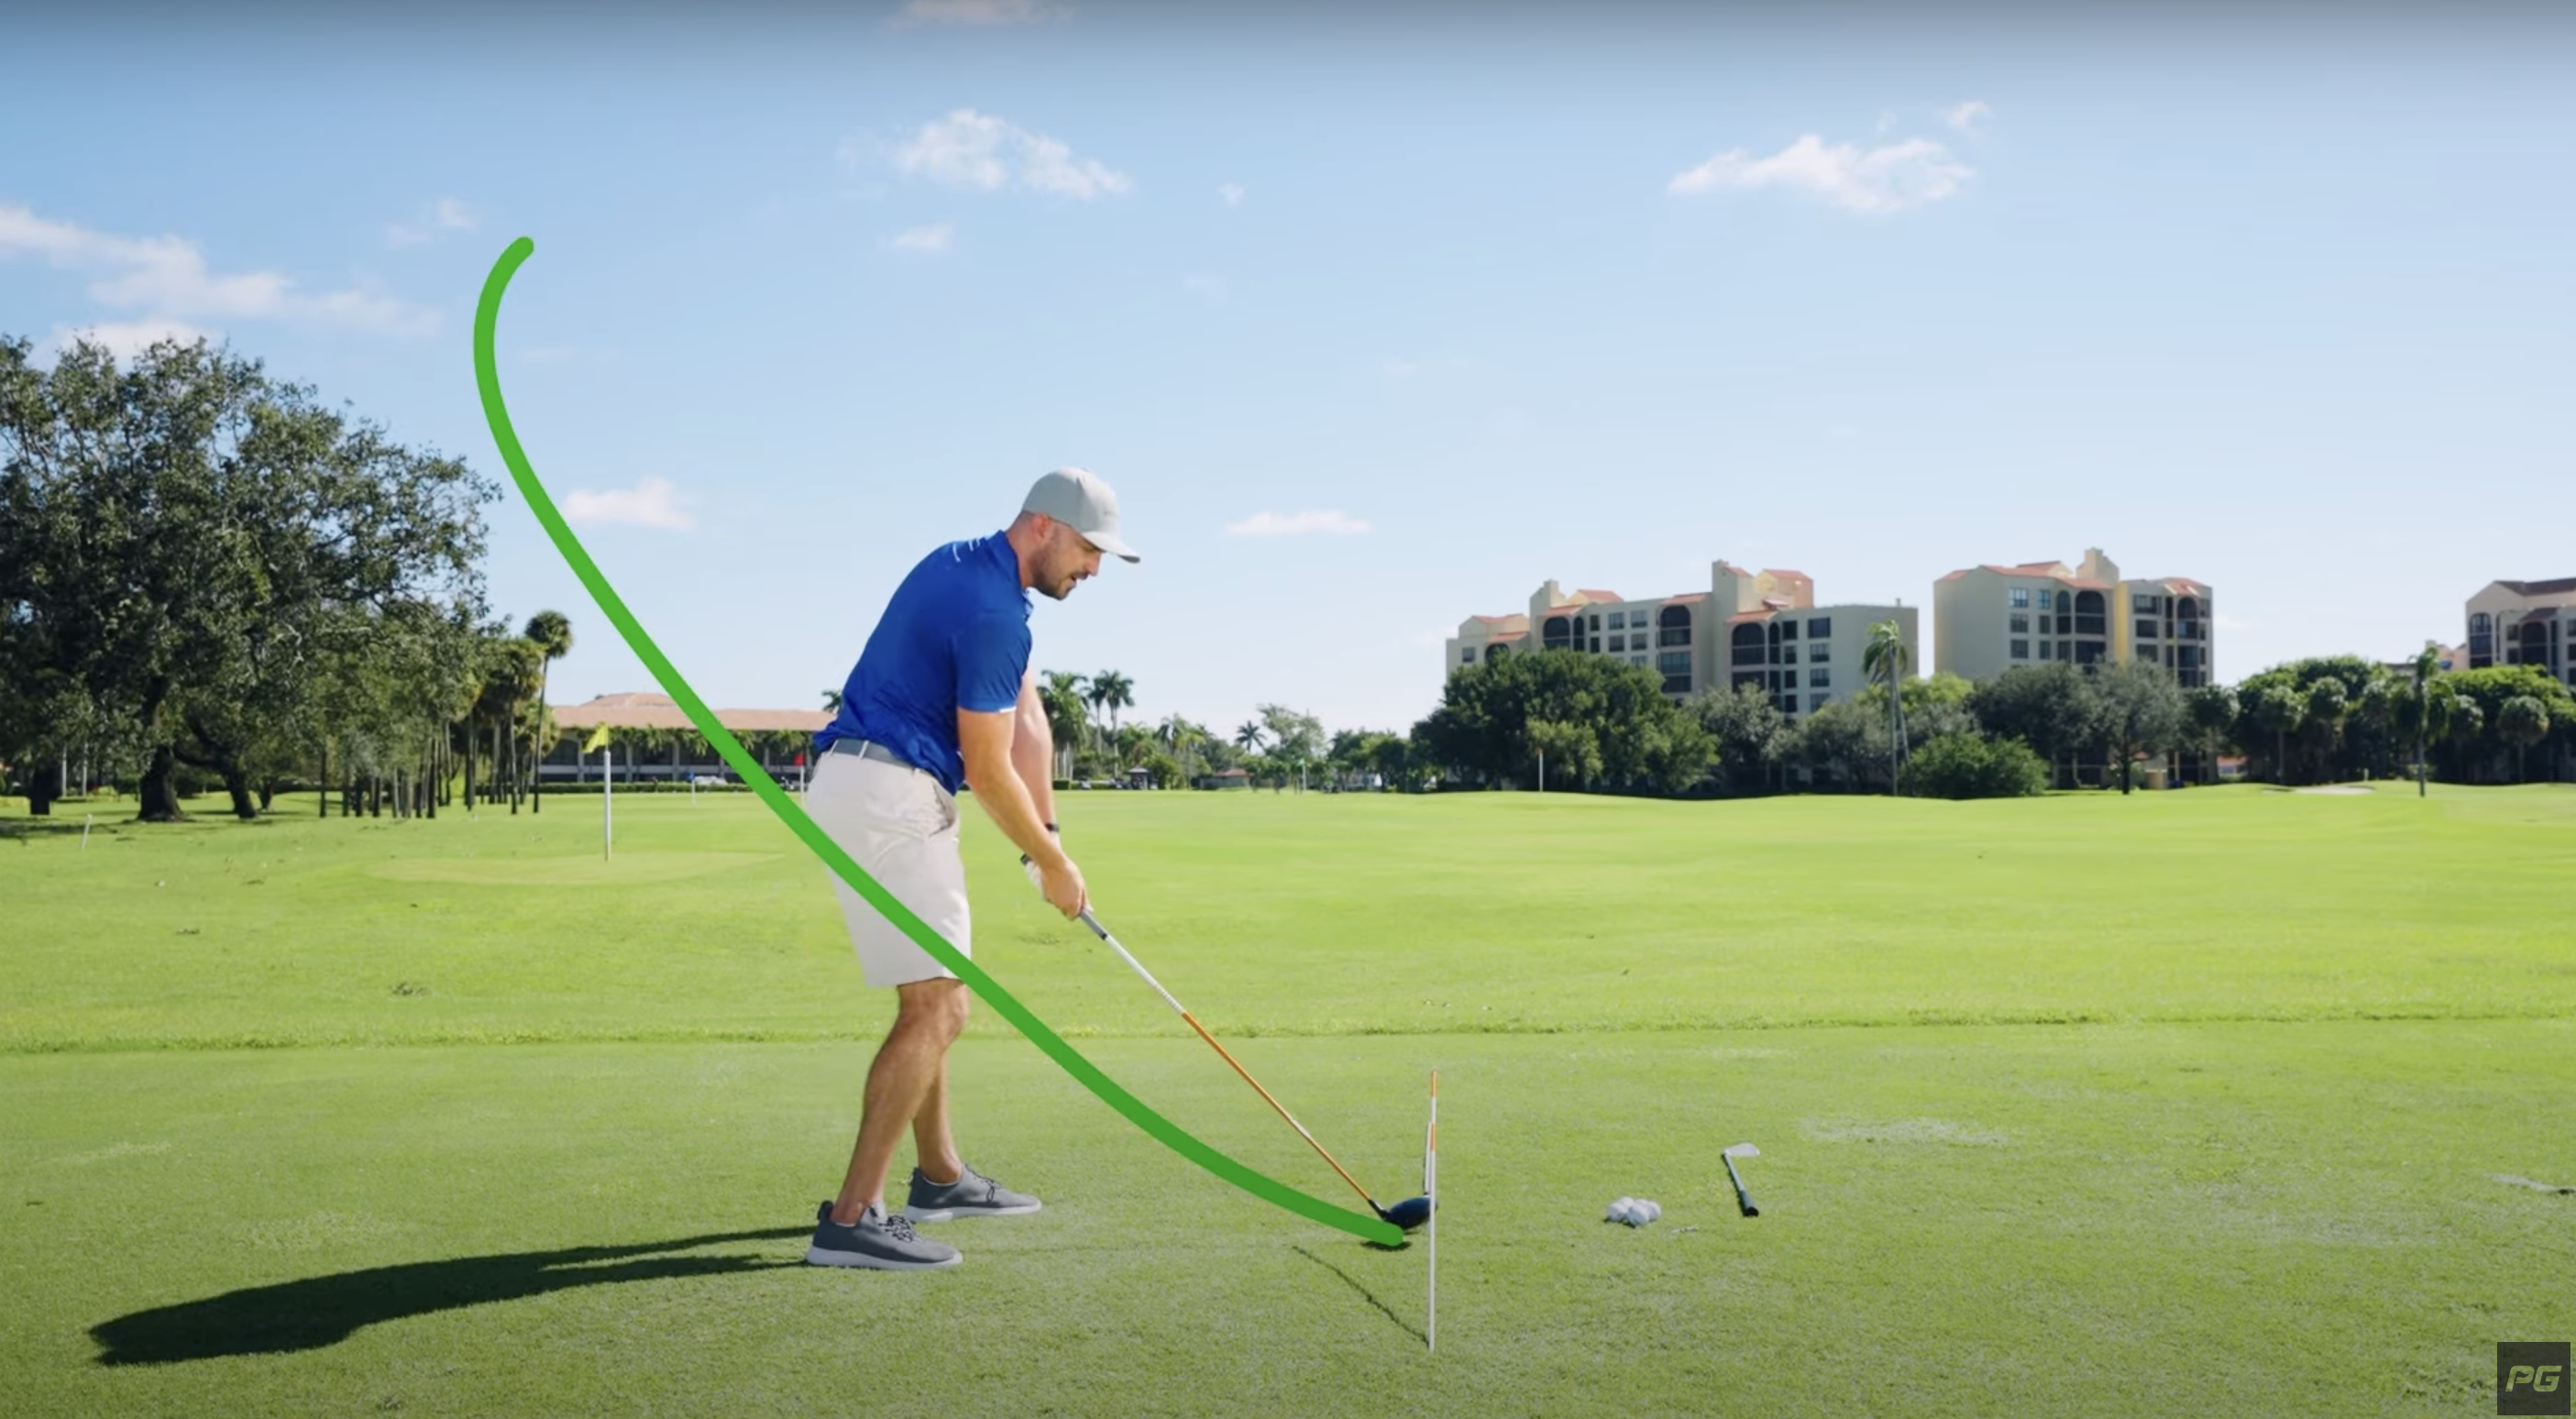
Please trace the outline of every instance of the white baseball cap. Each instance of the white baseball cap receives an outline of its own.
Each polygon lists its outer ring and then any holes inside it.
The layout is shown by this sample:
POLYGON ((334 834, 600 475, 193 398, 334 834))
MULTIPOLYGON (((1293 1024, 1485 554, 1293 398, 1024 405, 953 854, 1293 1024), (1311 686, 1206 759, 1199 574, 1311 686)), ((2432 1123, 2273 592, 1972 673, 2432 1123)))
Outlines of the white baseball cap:
POLYGON ((1023 504, 1023 511, 1041 514, 1071 527, 1097 548, 1134 564, 1142 559, 1120 538, 1120 518, 1116 495, 1106 482, 1082 467, 1065 467, 1049 472, 1036 481, 1023 504))

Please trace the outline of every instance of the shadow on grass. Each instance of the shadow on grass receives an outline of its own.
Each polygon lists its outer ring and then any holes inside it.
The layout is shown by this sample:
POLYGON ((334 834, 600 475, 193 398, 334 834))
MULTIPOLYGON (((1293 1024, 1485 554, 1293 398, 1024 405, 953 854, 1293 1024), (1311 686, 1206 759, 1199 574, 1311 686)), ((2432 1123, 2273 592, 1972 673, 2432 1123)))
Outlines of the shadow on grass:
POLYGON ((371 1268, 235 1291, 212 1297, 130 1313, 98 1324, 89 1333, 104 1348, 96 1363, 113 1366, 171 1363, 200 1359, 313 1350, 339 1343, 364 1326, 478 1304, 516 1300, 576 1287, 769 1270, 798 1263, 737 1256, 657 1256, 721 1243, 803 1238, 809 1229, 790 1228, 697 1236, 662 1242, 481 1256, 371 1268))
MULTIPOLYGON (((1301 1246, 1293 1246, 1292 1251, 1332 1273, 1389 1321, 1416 1340, 1428 1344, 1428 1338, 1424 1331, 1413 1326, 1388 1307, 1364 1286, 1332 1263, 1301 1246)), ((1399 1246, 1382 1250, 1402 1250, 1399 1246)))

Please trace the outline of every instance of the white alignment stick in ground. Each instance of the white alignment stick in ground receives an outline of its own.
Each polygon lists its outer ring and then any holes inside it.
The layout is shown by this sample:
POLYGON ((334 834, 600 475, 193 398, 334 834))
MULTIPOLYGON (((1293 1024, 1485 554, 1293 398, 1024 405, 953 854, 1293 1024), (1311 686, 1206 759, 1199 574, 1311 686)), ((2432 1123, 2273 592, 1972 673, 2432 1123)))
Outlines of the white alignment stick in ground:
POLYGON ((1426 1348, 1436 1352, 1437 1251, 1437 1222, 1440 1206, 1436 1177, 1437 1098, 1438 1074, 1435 1069, 1430 1076, 1430 1114, 1427 1128, 1424 1173, 1424 1194, 1431 1202, 1431 1213, 1428 1222, 1428 1298, 1426 1312, 1426 1348))

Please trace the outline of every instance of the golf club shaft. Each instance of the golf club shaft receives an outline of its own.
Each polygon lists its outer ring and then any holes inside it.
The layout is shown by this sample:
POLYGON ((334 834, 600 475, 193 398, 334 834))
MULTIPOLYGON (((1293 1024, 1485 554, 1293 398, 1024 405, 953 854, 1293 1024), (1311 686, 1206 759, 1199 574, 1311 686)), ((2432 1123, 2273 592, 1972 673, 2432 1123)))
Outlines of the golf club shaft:
POLYGON ((1731 1156, 1721 1155, 1739 1201, 1740 1212, 1747 1217, 1759 1216, 1759 1209, 1749 1195, 1736 1169, 1731 1156))
POLYGON ((1260 1082, 1246 1070, 1202 1024, 1110 933, 1086 907, 1079 918, 1167 1001, 1184 1022, 1228 1063, 1317 1153, 1350 1186, 1375 1213, 1384 1214, 1366 1190, 1260 1082))

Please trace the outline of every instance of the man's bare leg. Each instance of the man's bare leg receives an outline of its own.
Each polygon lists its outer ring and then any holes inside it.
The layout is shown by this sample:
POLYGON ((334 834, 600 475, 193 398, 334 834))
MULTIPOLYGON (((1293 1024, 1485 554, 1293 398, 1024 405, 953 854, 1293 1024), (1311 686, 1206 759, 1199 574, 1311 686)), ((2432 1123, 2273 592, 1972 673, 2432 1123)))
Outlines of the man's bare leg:
POLYGON ((925 1177, 933 1183, 945 1184, 957 1182, 963 1176, 963 1164, 954 1145, 948 1109, 948 1077, 947 1058, 943 1052, 935 1077, 914 1115, 912 1126, 918 1163, 925 1177))
POLYGON ((897 1018, 869 1068, 862 1119, 850 1167, 830 1216, 843 1226, 855 1222, 869 1205, 882 1206, 884 1185, 897 1144, 943 1075, 946 1051, 964 1025, 970 998, 962 982, 951 978, 938 978, 899 985, 897 1018))

